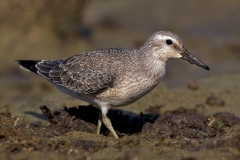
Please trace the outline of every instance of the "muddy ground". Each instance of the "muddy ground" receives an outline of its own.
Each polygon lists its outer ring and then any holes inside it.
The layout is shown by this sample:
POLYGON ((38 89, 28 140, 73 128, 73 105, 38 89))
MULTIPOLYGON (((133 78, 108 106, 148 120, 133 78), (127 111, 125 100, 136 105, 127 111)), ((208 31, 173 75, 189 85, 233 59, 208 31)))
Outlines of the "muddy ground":
POLYGON ((35 159, 132 159, 167 159, 171 158, 178 159, 238 159, 240 155, 240 123, 239 110, 234 109, 239 107, 238 103, 239 99, 240 84, 238 83, 239 75, 232 75, 231 77, 227 76, 214 77, 195 82, 192 81, 186 86, 170 89, 161 84, 148 95, 131 106, 126 107, 123 111, 117 108, 110 110, 108 115, 120 139, 113 138, 107 129, 103 127, 100 135, 95 135, 98 113, 98 109, 92 106, 85 105, 77 106, 70 105, 67 107, 56 106, 51 109, 51 106, 47 106, 41 101, 42 105, 35 108, 35 112, 27 110, 24 115, 13 117, 7 109, 2 109, 0 117, 1 124, 0 133, 1 154, 3 159, 27 159, 32 156, 35 159), (226 84, 216 80, 230 78, 234 82, 226 84), (30 121, 26 119, 27 115, 37 118, 37 121, 30 121), (136 108, 141 111, 139 114, 134 111, 136 108), (153 104, 143 104, 146 100, 153 104), (216 86, 222 86, 215 90, 216 86), (39 118, 46 120, 41 122, 39 118))
MULTIPOLYGON (((121 138, 117 140, 111 137, 105 128, 101 131, 103 135, 98 135, 94 134, 96 130, 96 118, 90 116, 90 121, 80 119, 81 115, 76 115, 70 111, 82 111, 82 107, 74 107, 61 110, 55 112, 57 124, 45 125, 38 123, 33 123, 27 124, 21 123, 14 127, 14 119, 8 116, 1 115, 1 131, 1 155, 3 159, 28 159, 30 154, 35 159, 90 159, 145 159, 149 158, 154 159, 166 159, 170 158, 179 159, 216 159, 223 158, 239 159, 239 150, 240 136, 239 131, 240 123, 240 119, 231 113, 223 112, 219 112, 213 115, 205 116, 194 109, 189 110, 181 108, 181 109, 165 113, 160 115, 157 111, 158 107, 153 107, 149 113, 140 115, 133 117, 124 114, 120 111, 112 110, 109 115, 118 134, 121 138)), ((97 117, 96 109, 90 106, 85 113, 97 117)))
POLYGON ((48 1, 49 0, 35 1, 24 0, 20 1, 11 1, 3 0, 0 6, 0 125, 0 160, 27 159, 33 159, 58 160, 65 159, 134 160, 180 159, 184 160, 201 159, 240 159, 240 63, 240 29, 240 16, 239 12, 240 4, 239 0, 220 1, 210 0, 206 3, 184 0, 160 1, 154 0, 144 1, 134 0, 130 1, 90 0, 48 1), (168 62, 166 75, 157 87, 147 95, 131 105, 110 110, 108 115, 120 139, 113 138, 106 128, 102 127, 100 136, 95 134, 98 114, 98 110, 92 106, 62 93, 38 76, 20 69, 15 60, 20 59, 52 59, 65 58, 83 52, 99 48, 111 47, 138 48, 146 41, 149 36, 159 30, 171 30, 180 36, 186 48, 194 55, 209 66, 212 70, 206 71, 183 60, 172 60, 168 62))

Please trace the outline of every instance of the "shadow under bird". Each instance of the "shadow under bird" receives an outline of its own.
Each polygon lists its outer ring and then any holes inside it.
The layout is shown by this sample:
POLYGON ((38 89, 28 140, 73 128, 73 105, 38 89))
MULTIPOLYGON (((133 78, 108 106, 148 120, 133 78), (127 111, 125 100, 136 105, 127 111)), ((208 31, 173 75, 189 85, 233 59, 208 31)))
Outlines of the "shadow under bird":
POLYGON ((26 70, 31 71, 43 77, 63 92, 74 97, 91 104, 100 109, 97 128, 97 133, 99 135, 102 123, 106 126, 115 138, 119 138, 113 128, 110 120, 107 116, 108 110, 112 107, 119 107, 131 104, 152 90, 158 84, 165 73, 166 63, 169 59, 180 58, 188 61, 192 64, 195 64, 207 70, 211 70, 208 66, 204 64, 186 50, 179 37, 175 34, 169 31, 160 31, 153 34, 140 49, 132 49, 114 48, 100 49, 82 53, 68 58, 56 60, 42 60, 38 61, 32 60, 18 60, 21 67, 26 70))

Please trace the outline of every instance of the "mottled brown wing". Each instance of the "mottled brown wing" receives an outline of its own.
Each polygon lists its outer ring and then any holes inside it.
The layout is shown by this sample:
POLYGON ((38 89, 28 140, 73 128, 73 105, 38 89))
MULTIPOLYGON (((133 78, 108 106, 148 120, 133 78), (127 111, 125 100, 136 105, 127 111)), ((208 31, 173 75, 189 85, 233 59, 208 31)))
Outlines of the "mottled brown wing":
POLYGON ((99 93, 97 92, 103 91, 112 86, 114 82, 115 78, 112 68, 113 61, 109 60, 105 62, 104 57, 98 57, 101 55, 83 53, 79 55, 71 57, 71 58, 59 61, 60 60, 50 61, 45 61, 39 62, 36 66, 38 69, 38 73, 44 77, 59 85, 67 88, 79 93, 90 94, 99 93))

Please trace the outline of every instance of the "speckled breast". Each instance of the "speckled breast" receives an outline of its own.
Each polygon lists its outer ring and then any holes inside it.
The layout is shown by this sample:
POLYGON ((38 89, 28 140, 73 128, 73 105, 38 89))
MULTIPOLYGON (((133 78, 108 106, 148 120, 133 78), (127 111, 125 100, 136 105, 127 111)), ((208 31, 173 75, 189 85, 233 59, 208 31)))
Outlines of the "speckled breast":
POLYGON ((160 80, 156 80, 146 76, 140 76, 138 77, 135 75, 126 74, 126 75, 121 78, 123 79, 118 80, 112 88, 110 88, 106 91, 98 95, 97 94, 97 99, 101 101, 107 102, 113 107, 117 107, 126 105, 130 104, 134 102, 146 94, 150 91, 158 84, 160 80))

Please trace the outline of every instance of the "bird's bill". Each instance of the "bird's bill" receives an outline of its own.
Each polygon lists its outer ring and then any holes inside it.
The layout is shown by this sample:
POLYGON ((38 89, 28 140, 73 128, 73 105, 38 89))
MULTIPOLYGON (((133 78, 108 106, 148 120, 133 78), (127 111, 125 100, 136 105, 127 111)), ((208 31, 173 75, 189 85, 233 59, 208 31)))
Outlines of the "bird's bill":
POLYGON ((194 64, 199 66, 207 70, 210 70, 210 68, 206 65, 200 61, 186 50, 185 48, 181 53, 182 57, 182 59, 189 61, 191 64, 194 64))

